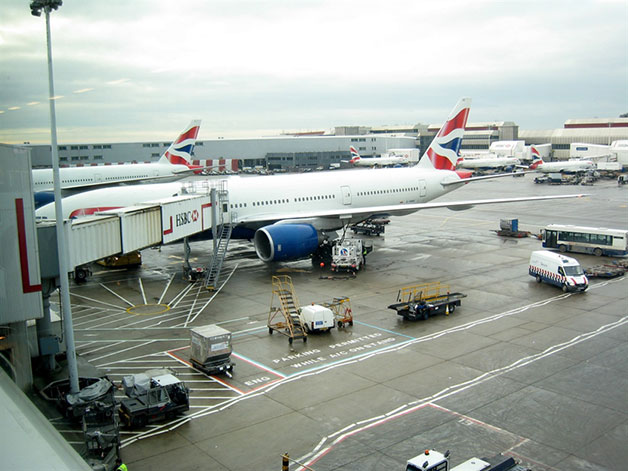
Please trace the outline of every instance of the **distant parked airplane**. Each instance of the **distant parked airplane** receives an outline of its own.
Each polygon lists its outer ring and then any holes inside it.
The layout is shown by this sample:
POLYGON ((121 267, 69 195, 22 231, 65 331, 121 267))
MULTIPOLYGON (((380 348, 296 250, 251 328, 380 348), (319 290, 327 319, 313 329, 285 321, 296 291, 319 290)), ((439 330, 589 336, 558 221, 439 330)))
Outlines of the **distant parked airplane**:
MULTIPOLYGON (((201 120, 193 120, 163 154, 158 162, 152 163, 112 165, 60 168, 61 188, 65 195, 95 187, 116 184, 179 177, 200 171, 202 167, 192 165, 192 152, 200 127, 201 120)), ((32 173, 36 207, 39 207, 54 200, 53 187, 53 174, 52 169, 33 169, 32 173)))
POLYGON ((494 169, 505 169, 514 167, 520 164, 520 160, 515 157, 496 157, 464 158, 460 159, 455 168, 474 169, 494 169))
POLYGON ((409 160, 404 156, 391 156, 371 158, 365 158, 361 157, 357 150, 351 145, 350 150, 352 158, 347 162, 355 166, 364 166, 373 167, 377 166, 379 167, 408 164, 409 160))
POLYGON ((571 160, 551 162, 544 162, 537 149, 531 146, 531 152, 533 159, 533 161, 528 168, 531 170, 535 170, 544 173, 561 172, 570 173, 583 172, 591 169, 595 169, 595 163, 591 160, 571 160))

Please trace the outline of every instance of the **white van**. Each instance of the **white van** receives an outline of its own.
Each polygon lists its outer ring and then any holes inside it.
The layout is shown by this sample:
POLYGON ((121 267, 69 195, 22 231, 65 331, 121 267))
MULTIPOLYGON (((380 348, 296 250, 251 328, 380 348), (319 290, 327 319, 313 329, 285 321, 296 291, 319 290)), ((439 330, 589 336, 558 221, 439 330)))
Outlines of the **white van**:
POLYGON ((307 332, 321 331, 325 331, 334 327, 335 325, 335 319, 334 314, 330 309, 320 305, 314 304, 301 307, 299 316, 301 323, 307 332))
POLYGON ((583 271, 579 263, 576 259, 552 252, 548 251, 534 251, 531 255, 529 265, 529 274, 535 277, 538 282, 544 281, 562 288, 564 292, 571 291, 585 291, 588 287, 588 280, 583 271))

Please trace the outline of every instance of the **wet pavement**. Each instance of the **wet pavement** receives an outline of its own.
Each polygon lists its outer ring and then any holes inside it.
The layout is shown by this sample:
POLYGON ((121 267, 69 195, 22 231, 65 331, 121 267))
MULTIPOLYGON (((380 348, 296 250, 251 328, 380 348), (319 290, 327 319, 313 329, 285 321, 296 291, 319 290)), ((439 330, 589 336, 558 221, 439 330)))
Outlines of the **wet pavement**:
MULTIPOLYGON (((542 248, 536 238, 508 239, 495 235, 501 218, 518 218, 520 229, 536 233, 549 223, 628 228, 628 193, 610 180, 589 187, 536 185, 530 176, 473 183, 446 196, 450 200, 590 192, 587 198, 477 207, 467 211, 427 210, 403 217, 393 217, 383 236, 369 237, 375 247, 358 277, 336 276, 305 261, 268 265, 258 261, 248 241, 231 241, 223 272, 231 278, 217 294, 182 278, 183 249, 180 244, 143 251, 143 265, 135 270, 96 268, 88 283, 71 288, 78 355, 119 383, 123 375, 168 367, 191 388, 191 408, 185 416, 163 425, 123 431, 122 457, 131 470, 184 469, 222 470, 281 469, 282 452, 315 470, 404 470, 406 460, 429 448, 451 451, 454 465, 474 456, 511 455, 536 470, 623 469, 628 458, 628 282, 625 278, 593 279, 587 293, 565 293, 553 286, 536 283, 526 270, 530 252, 542 248), (334 297, 349 296, 355 323, 289 343, 286 336, 268 333, 267 321, 272 298, 271 276, 291 275, 300 304, 330 302, 334 297), (408 322, 386 306, 395 302, 400 287, 437 281, 467 295, 454 313, 408 322), (216 323, 233 333, 234 376, 208 376, 190 366, 190 327, 216 323)), ((192 243, 192 266, 208 265, 211 242, 192 243)), ((574 254, 584 267, 613 259, 574 254)), ((68 438, 77 431, 62 426, 68 438)))

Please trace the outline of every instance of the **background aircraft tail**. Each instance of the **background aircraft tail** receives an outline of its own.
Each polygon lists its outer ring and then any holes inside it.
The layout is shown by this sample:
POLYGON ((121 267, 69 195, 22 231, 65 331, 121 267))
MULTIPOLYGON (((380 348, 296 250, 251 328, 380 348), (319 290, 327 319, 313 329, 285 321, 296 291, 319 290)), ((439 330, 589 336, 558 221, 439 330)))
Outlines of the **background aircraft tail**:
POLYGON ((361 158, 357 150, 352 146, 350 147, 351 159, 349 162, 349 163, 354 164, 358 162, 361 158))
POLYGON ((159 163, 169 163, 173 165, 183 165, 190 166, 192 163, 192 152, 199 132, 201 120, 193 120, 170 146, 160 158, 159 163))
POLYGON ((531 171, 535 169, 540 165, 544 163, 542 158, 540 155, 539 151, 532 145, 531 144, 530 149, 532 157, 532 162, 530 166, 528 167, 531 171))
POLYGON ((454 171, 459 158, 459 152, 462 139, 470 110, 471 98, 467 97, 460 99, 449 115, 446 121, 428 148, 419 161, 418 166, 423 167, 450 170, 454 171))

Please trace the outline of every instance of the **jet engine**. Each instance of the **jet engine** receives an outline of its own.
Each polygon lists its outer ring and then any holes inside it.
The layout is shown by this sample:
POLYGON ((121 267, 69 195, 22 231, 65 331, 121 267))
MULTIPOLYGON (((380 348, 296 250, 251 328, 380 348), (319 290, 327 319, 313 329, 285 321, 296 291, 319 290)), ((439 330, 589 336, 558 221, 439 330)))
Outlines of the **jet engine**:
POLYGON ((38 209, 38 208, 54 201, 54 192, 50 191, 40 191, 34 193, 35 208, 38 209))
POLYGON ((316 229, 310 224, 274 224, 260 228, 255 232, 254 239, 254 244, 257 255, 263 262, 294 260, 304 258, 312 254, 317 248, 319 244, 319 235, 316 229))

